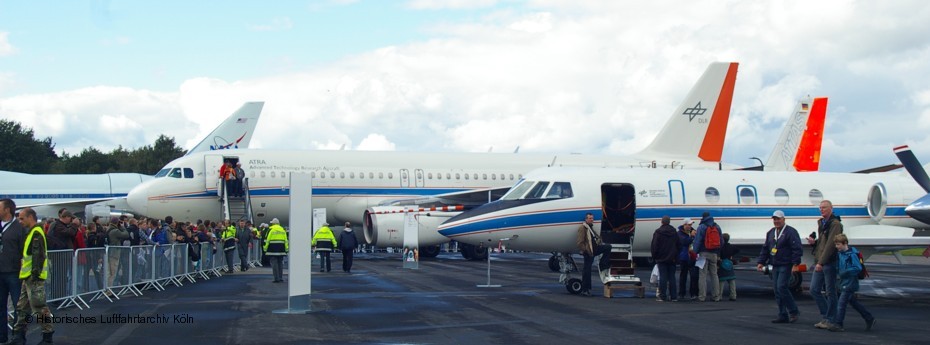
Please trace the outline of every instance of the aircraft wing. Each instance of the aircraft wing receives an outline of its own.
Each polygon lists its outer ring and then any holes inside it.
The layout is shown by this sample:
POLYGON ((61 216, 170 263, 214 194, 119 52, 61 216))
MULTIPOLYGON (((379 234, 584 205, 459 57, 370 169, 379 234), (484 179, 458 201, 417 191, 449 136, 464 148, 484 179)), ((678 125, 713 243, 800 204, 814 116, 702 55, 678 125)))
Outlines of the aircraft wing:
POLYGON ((492 201, 500 199, 511 187, 495 187, 493 188, 475 189, 467 191, 439 194, 421 198, 394 200, 381 203, 382 206, 411 206, 416 205, 420 207, 448 206, 452 205, 479 206, 492 201))

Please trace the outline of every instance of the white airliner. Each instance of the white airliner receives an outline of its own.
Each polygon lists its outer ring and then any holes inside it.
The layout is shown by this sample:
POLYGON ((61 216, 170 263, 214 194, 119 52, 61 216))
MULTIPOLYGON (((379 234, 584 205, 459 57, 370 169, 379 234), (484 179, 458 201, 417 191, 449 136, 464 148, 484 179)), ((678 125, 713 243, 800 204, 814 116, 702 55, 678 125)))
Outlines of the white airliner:
MULTIPOLYGON (((160 218, 170 215, 179 220, 214 219, 225 217, 222 203, 216 202, 219 192, 218 168, 223 161, 237 161, 241 163, 249 179, 252 213, 256 222, 277 218, 286 223, 288 216, 289 173, 310 173, 314 179, 314 207, 326 207, 329 223, 336 224, 346 221, 361 223, 365 209, 388 201, 450 194, 493 188, 505 189, 521 178, 523 173, 539 167, 564 165, 629 167, 650 166, 657 167, 719 169, 738 63, 713 63, 707 69, 655 139, 642 153, 627 157, 599 155, 551 154, 364 152, 356 151, 314 151, 232 150, 191 154, 169 163, 165 169, 180 169, 193 172, 180 178, 158 178, 142 184, 131 191, 128 198, 130 206, 138 213, 160 218)), ((393 234, 373 232, 365 235, 371 243, 381 246, 392 245, 393 234)), ((432 231, 433 240, 446 240, 432 231)), ((431 241, 421 237, 421 243, 431 241)))
MULTIPOLYGON (((126 212, 129 206, 120 198, 125 198, 131 189, 153 177, 149 175, 133 173, 81 174, 28 174, 4 171, 0 171, 0 181, 4 182, 0 190, 0 198, 9 198, 15 201, 18 208, 29 207, 35 209, 39 217, 55 217, 59 208, 66 208, 79 215, 84 212, 87 205, 103 202, 109 203, 108 207, 115 212, 126 212)), ((244 148, 248 146, 261 112, 264 102, 247 102, 226 119, 197 145, 188 151, 188 155, 199 152, 233 148, 244 148)), ((180 177, 192 171, 162 169, 155 177, 170 175, 180 177)))
POLYGON ((904 211, 908 204, 926 194, 911 177, 902 172, 866 174, 848 173, 685 170, 667 170, 550 167, 532 171, 499 200, 464 212, 438 226, 440 234, 464 243, 496 245, 501 239, 506 239, 508 248, 518 250, 560 252, 568 253, 577 252, 576 243, 577 229, 587 213, 593 213, 600 229, 634 228, 633 253, 635 257, 649 257, 652 232, 659 227, 662 216, 669 215, 676 226, 685 218, 700 219, 703 212, 710 212, 723 231, 731 236, 731 244, 747 247, 741 253, 754 256, 761 247, 766 231, 773 226, 771 216, 775 210, 785 211, 787 224, 796 227, 803 237, 817 228, 820 201, 827 199, 832 201, 835 214, 840 216, 851 243, 867 256, 879 251, 930 246, 930 237, 913 237, 914 229, 927 229, 929 224, 908 216, 904 211), (568 195, 552 191, 572 190, 568 195))

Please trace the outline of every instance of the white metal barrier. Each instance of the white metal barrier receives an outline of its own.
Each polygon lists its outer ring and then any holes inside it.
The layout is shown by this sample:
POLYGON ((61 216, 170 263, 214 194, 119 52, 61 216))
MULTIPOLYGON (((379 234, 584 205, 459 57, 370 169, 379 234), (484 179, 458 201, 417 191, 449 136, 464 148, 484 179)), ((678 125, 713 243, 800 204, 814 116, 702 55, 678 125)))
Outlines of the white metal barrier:
MULTIPOLYGON (((227 268, 224 252, 219 245, 215 246, 205 243, 197 244, 177 243, 172 245, 134 246, 109 246, 102 248, 84 248, 76 250, 58 250, 48 251, 49 269, 49 277, 46 283, 46 293, 47 303, 60 302, 58 309, 74 306, 82 310, 90 307, 90 302, 101 299, 111 301, 130 294, 141 296, 144 291, 153 289, 161 292, 169 285, 182 286, 184 281, 195 283, 199 277, 204 280, 222 276, 221 271, 227 268)), ((234 255, 234 262, 241 268, 243 264, 253 267, 261 266, 261 241, 253 240, 249 247, 246 263, 239 262, 238 255, 234 255)))

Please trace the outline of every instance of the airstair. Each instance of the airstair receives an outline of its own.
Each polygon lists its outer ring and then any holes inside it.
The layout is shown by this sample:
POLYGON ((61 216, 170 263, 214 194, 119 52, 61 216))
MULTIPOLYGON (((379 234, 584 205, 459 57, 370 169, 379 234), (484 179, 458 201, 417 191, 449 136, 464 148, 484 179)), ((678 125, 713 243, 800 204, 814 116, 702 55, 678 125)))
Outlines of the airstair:
POLYGON ((243 197, 230 197, 229 192, 225 187, 221 187, 222 191, 223 210, 223 219, 228 219, 234 223, 240 220, 253 221, 250 190, 248 180, 250 179, 246 178, 243 181, 243 197))

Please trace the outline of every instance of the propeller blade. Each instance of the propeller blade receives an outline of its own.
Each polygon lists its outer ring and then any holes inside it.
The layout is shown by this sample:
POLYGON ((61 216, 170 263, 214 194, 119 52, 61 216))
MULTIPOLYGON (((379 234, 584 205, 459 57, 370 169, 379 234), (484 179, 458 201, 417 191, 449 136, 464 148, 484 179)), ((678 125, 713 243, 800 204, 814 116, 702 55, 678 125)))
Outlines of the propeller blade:
POLYGON ((916 157, 907 145, 894 148, 894 152, 909 173, 915 180, 926 192, 930 193, 930 178, 916 157))

